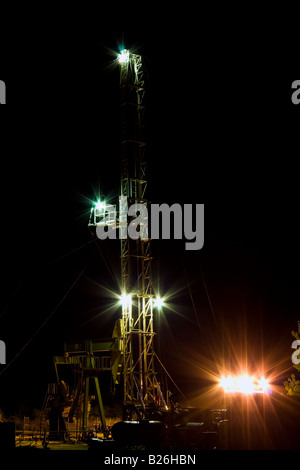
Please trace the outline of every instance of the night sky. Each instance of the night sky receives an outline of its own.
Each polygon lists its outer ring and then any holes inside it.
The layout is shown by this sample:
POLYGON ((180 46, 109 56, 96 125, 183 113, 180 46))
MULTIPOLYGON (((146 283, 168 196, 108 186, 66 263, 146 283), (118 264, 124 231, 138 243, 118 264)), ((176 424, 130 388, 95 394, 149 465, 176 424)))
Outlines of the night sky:
POLYGON ((148 198, 155 203, 205 204, 205 240, 203 250, 187 252, 181 240, 152 242, 154 287, 161 296, 170 296, 162 317, 155 320, 160 329, 159 350, 164 363, 185 393, 195 394, 208 377, 203 370, 210 367, 216 372, 224 354, 233 362, 234 353, 248 358, 250 369, 265 361, 271 370, 281 371, 285 380, 291 373, 291 330, 297 328, 300 304, 298 175, 299 109, 291 103, 291 84, 297 77, 284 50, 268 36, 254 42, 249 31, 228 32, 216 41, 198 31, 204 19, 186 30, 186 24, 160 21, 132 27, 120 20, 109 29, 103 16, 98 24, 92 12, 85 12, 80 23, 58 24, 50 41, 40 22, 34 34, 12 46, 12 54, 8 54, 0 78, 6 80, 8 105, 1 119, 1 263, 0 338, 6 342, 8 369, 0 366, 0 408, 8 414, 41 407, 48 384, 55 380, 52 356, 63 353, 63 342, 68 339, 105 337, 111 334, 121 309, 102 312, 115 301, 108 291, 118 293, 120 277, 119 243, 107 240, 95 243, 87 227, 91 203, 100 194, 109 198, 118 197, 120 178, 119 155, 119 71, 113 54, 122 46, 143 55, 147 90, 148 198))

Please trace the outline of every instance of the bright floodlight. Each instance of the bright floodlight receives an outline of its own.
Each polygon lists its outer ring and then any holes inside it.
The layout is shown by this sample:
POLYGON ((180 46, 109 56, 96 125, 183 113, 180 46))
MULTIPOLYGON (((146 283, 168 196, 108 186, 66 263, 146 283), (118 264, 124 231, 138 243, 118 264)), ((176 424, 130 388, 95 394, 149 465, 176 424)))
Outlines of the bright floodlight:
POLYGON ((129 62, 129 51, 127 49, 123 49, 118 55, 118 60, 120 65, 121 64, 129 62))
POLYGON ((246 375, 243 376, 238 378, 237 381, 237 387, 240 392, 244 394, 250 394, 254 393, 254 387, 253 378, 250 377, 246 375))
POLYGON ((95 208, 99 211, 103 210, 105 206, 105 202, 101 201, 97 201, 95 204, 95 208))
POLYGON ((129 306, 131 302, 131 295, 129 294, 123 293, 120 298, 120 302, 121 306, 125 308, 129 306))
POLYGON ((220 384, 223 388, 225 393, 235 393, 235 392, 244 394, 248 395, 258 393, 269 393, 270 386, 268 381, 264 378, 258 379, 254 377, 249 377, 247 374, 242 376, 234 377, 229 376, 227 377, 223 376, 220 380, 220 384))
POLYGON ((161 309, 162 308, 164 304, 163 299, 162 299, 159 297, 158 297, 153 301, 154 307, 155 307, 159 309, 161 309))
POLYGON ((99 201, 95 203, 95 216, 98 217, 103 217, 105 214, 105 202, 101 201, 99 201))
POLYGON ((258 383, 259 389, 260 389, 262 393, 268 392, 270 385, 269 387, 269 382, 265 378, 261 378, 258 383))
POLYGON ((235 382, 232 378, 231 376, 225 377, 223 376, 220 381, 220 385, 223 387, 224 391, 229 391, 234 390, 235 386, 235 382))

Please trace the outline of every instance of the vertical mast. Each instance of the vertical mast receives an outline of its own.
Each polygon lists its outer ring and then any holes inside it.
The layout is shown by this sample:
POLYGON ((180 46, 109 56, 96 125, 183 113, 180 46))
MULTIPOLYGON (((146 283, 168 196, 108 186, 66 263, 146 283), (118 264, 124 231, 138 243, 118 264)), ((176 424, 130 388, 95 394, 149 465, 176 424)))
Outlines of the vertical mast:
MULTIPOLYGON (((122 311, 121 326, 123 379, 124 387, 124 404, 131 404, 141 406, 144 411, 147 405, 167 406, 157 380, 154 364, 153 296, 151 272, 151 260, 150 241, 147 231, 143 231, 148 224, 148 220, 142 219, 140 212, 146 212, 148 205, 145 195, 147 184, 146 173, 145 104, 145 87, 142 62, 142 56, 124 50, 119 54, 120 74, 120 141, 121 173, 120 206, 118 222, 115 226, 119 228, 119 237, 121 241, 121 282, 122 292, 121 297, 122 311), (128 233, 130 227, 135 224, 135 237, 130 237, 128 233), (134 205, 139 205, 137 212, 133 211, 132 215, 128 215, 128 210, 134 205)), ((91 210, 89 226, 114 225, 115 207, 99 201, 91 210), (112 216, 107 218, 110 212, 112 216)))
MULTIPOLYGON (((157 389, 157 384, 154 367, 153 333, 153 296, 152 289, 150 239, 141 237, 133 240, 126 234, 121 241, 121 269, 123 298, 122 315, 124 354, 124 403, 135 403, 144 405, 156 403, 161 399, 157 389)), ((145 133, 145 86, 143 72, 142 57, 124 50, 119 54, 120 74, 120 102, 121 134, 121 197, 127 197, 128 208, 134 204, 142 204, 147 207, 148 202, 145 198, 145 192, 147 187, 145 154, 146 150, 145 133)), ((128 217, 128 224, 134 219, 128 217)))

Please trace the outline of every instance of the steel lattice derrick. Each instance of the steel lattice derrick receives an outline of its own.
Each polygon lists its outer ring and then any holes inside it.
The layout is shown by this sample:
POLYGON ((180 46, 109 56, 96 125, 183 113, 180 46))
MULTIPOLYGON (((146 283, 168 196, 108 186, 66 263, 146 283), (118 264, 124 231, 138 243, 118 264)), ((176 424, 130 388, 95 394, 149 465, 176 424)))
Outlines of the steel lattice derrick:
MULTIPOLYGON (((128 237, 121 241, 121 258, 122 290, 127 294, 131 293, 130 314, 128 310, 129 304, 124 304, 122 315, 124 336, 123 340, 124 350, 123 354, 124 362, 124 403, 130 403, 140 402, 143 406, 157 402, 157 383, 155 374, 153 341, 154 337, 153 326, 153 314, 151 266, 151 258, 150 239, 139 238, 133 241, 128 237)), ((148 204, 145 195, 147 186, 146 171, 145 112, 145 93, 142 58, 139 54, 131 54, 126 50, 120 53, 120 114, 121 136, 121 196, 126 196, 128 205, 137 204, 148 204)))

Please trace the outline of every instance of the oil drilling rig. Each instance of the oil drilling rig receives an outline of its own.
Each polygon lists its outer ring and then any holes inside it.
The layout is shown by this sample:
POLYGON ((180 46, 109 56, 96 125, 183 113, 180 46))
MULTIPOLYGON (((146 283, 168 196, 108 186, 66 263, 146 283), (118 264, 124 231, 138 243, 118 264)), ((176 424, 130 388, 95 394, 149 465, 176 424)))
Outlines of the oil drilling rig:
MULTIPOLYGON (((103 431, 107 429, 101 390, 101 372, 110 371, 114 382, 122 388, 123 402, 123 420, 115 426, 115 437, 144 435, 140 428, 132 432, 133 426, 124 430, 121 426, 127 423, 152 423, 151 436, 155 434, 159 440, 166 435, 165 429, 166 423, 175 423, 174 405, 171 401, 169 391, 161 385, 158 374, 158 366, 163 367, 155 351, 154 310, 162 306, 161 299, 155 297, 153 290, 151 270, 151 241, 145 228, 142 217, 138 217, 138 226, 134 229, 135 236, 129 234, 128 225, 132 225, 137 212, 143 213, 143 208, 147 208, 150 204, 146 197, 147 182, 146 171, 145 102, 145 83, 142 56, 124 49, 117 55, 120 69, 120 125, 121 129, 120 142, 121 180, 119 202, 119 209, 103 200, 96 201, 92 206, 88 225, 93 234, 115 231, 120 239, 121 249, 121 282, 120 303, 122 307, 121 318, 117 320, 111 338, 79 341, 65 344, 65 355, 53 357, 58 382, 51 387, 46 396, 42 415, 54 416, 54 429, 60 422, 60 429, 64 429, 64 421, 71 422, 78 411, 81 418, 81 426, 83 430, 88 429, 88 414, 92 383, 103 431), (69 391, 64 379, 68 369, 75 379, 74 391, 69 391), (133 212, 127 209, 136 208, 133 212)), ((208 430, 208 425, 203 429, 203 423, 198 423, 200 427, 186 430, 195 436, 208 430)), ((147 439, 149 428, 143 427, 147 439)), ((185 423, 191 419, 184 418, 185 423)), ((179 433, 184 429, 179 427, 179 433)))
POLYGON ((145 82, 141 55, 131 53, 127 50, 122 50, 118 56, 120 71, 120 115, 121 133, 120 138, 121 170, 120 201, 122 208, 117 214, 116 206, 108 205, 105 200, 97 201, 92 206, 88 225, 94 236, 100 226, 118 231, 121 245, 121 284, 120 303, 122 307, 122 316, 116 323, 111 338, 78 341, 64 344, 64 356, 55 356, 54 361, 57 383, 49 385, 44 404, 42 416, 53 415, 56 429, 58 420, 60 429, 64 429, 64 419, 58 418, 63 410, 65 420, 71 423, 81 405, 81 427, 86 430, 88 423, 88 413, 91 381, 93 384, 102 427, 106 429, 106 423, 99 379, 99 373, 110 370, 115 384, 120 384, 123 389, 124 418, 128 419, 149 417, 148 409, 168 409, 168 393, 164 393, 160 385, 155 367, 153 309, 161 306, 160 299, 155 299, 152 288, 150 239, 140 226, 140 236, 134 239, 128 235, 127 227, 133 217, 127 216, 128 206, 141 205, 147 208, 148 202, 145 196, 147 186, 146 173, 145 104, 145 82), (74 390, 69 392, 63 379, 71 369, 76 378, 74 390))
POLYGON ((127 232, 127 222, 132 223, 127 215, 129 206, 134 207, 147 207, 146 191, 147 185, 146 174, 145 107, 145 84, 143 70, 142 57, 136 54, 132 54, 127 50, 122 50, 118 58, 120 66, 120 110, 121 132, 121 195, 120 199, 123 203, 122 211, 119 215, 118 223, 121 242, 121 280, 122 292, 121 296, 122 312, 121 328, 123 367, 124 404, 132 404, 142 407, 143 414, 149 405, 168 407, 157 378, 155 367, 153 316, 153 308, 158 300, 154 300, 152 285, 150 240, 141 222, 139 230, 140 237, 132 239, 127 232))
POLYGON ((134 225, 133 215, 129 215, 128 207, 135 208, 135 213, 148 207, 149 202, 146 198, 146 190, 147 186, 146 171, 145 104, 145 82, 141 55, 131 53, 124 48, 117 57, 120 67, 120 114, 121 134, 120 138, 121 168, 121 181, 118 214, 115 207, 108 204, 104 201, 97 201, 91 210, 89 226, 98 228, 107 225, 112 230, 118 230, 121 243, 121 290, 120 298, 122 309, 122 316, 118 325, 121 350, 124 399, 124 405, 134 406, 141 416, 146 416, 148 407, 153 407, 168 409, 168 397, 164 395, 157 377, 155 365, 153 314, 153 309, 160 306, 160 298, 154 298, 152 284, 150 239, 142 219, 139 217, 139 231, 138 236, 133 237, 129 235, 128 225, 134 225))

